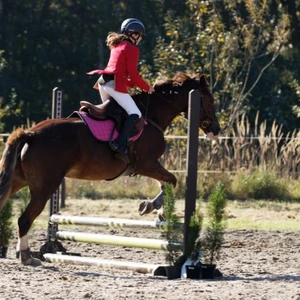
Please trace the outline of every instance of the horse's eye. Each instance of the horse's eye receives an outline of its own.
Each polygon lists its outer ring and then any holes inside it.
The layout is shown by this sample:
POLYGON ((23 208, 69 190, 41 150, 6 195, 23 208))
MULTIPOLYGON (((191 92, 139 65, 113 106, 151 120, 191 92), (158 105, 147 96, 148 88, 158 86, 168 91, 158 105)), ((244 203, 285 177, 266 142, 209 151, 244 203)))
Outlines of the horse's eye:
POLYGON ((210 123, 210 122, 206 120, 202 122, 202 127, 205 128, 209 127, 210 123))

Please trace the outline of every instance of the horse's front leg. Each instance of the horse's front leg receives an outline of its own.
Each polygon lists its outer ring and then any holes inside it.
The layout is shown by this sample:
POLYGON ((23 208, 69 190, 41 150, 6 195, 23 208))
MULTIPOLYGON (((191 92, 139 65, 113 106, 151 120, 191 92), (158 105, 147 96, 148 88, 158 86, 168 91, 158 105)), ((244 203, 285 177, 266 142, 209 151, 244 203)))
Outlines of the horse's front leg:
POLYGON ((164 186, 165 185, 161 184, 161 190, 159 194, 153 199, 150 201, 146 200, 142 201, 139 205, 138 211, 141 216, 147 214, 151 213, 153 210, 157 210, 161 209, 163 205, 164 190, 164 186))
POLYGON ((146 200, 142 201, 139 205, 138 211, 140 215, 150 214, 153 210, 158 210, 158 214, 160 219, 164 218, 163 217, 163 206, 164 188, 164 184, 167 183, 171 183, 175 187, 177 182, 176 178, 173 174, 168 171, 163 167, 161 165, 157 160, 151 167, 144 169, 138 173, 142 175, 153 178, 159 181, 160 182, 161 190, 159 194, 153 199, 150 201, 146 200))

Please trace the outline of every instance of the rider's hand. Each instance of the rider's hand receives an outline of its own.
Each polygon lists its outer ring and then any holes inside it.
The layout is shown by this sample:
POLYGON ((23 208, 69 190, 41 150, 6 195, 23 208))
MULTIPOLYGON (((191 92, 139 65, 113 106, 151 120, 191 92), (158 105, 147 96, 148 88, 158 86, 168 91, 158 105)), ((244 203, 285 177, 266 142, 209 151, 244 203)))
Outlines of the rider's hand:
POLYGON ((149 88, 148 93, 151 94, 154 92, 154 88, 151 86, 149 86, 149 88))

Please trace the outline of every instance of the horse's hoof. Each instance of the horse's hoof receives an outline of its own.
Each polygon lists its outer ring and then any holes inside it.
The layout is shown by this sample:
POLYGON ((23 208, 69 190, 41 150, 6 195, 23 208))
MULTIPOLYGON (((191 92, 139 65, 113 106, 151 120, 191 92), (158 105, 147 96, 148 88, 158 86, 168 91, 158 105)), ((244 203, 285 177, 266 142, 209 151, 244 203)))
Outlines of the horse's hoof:
POLYGON ((143 201, 139 204, 139 206, 138 211, 140 216, 142 216, 142 215, 151 213, 154 209, 153 203, 146 200, 145 200, 143 201))
POLYGON ((35 266, 33 267, 40 266, 42 264, 40 260, 32 257, 29 248, 25 249, 27 250, 22 250, 20 251, 21 257, 21 261, 23 265, 30 266, 35 266))
POLYGON ((161 221, 166 221, 163 208, 159 209, 157 212, 157 216, 160 222, 161 221))
POLYGON ((40 260, 32 257, 26 260, 27 261, 22 261, 22 264, 27 266, 31 266, 35 267, 43 265, 42 264, 40 260))

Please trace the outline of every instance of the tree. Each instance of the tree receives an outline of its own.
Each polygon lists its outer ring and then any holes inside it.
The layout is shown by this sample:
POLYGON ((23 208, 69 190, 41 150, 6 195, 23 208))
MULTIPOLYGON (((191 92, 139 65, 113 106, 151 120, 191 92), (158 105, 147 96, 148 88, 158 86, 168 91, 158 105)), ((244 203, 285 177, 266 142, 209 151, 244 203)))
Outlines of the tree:
POLYGON ((276 7, 278 14, 276 18, 270 13, 270 1, 253 1, 243 0, 238 2, 233 0, 221 1, 206 1, 188 0, 187 4, 190 10, 189 14, 177 19, 170 12, 165 19, 165 25, 167 38, 158 38, 158 45, 155 54, 155 63, 160 75, 166 75, 176 70, 196 71, 208 74, 210 78, 210 85, 216 99, 224 126, 230 128, 242 113, 249 111, 249 99, 255 88, 265 72, 286 49, 289 35, 289 19, 280 6, 276 7))
POLYGON ((211 87, 216 99, 224 126, 231 126, 240 114, 247 112, 251 121, 260 109, 260 116, 273 122, 275 118, 291 131, 300 124, 295 121, 297 115, 292 115, 291 107, 299 106, 296 85, 300 82, 299 73, 299 13, 300 1, 272 0, 255 1, 215 0, 211 1, 183 0, 174 1, 168 0, 130 0, 126 1, 82 0, 78 1, 64 0, 52 0, 12 1, 0 0, 0 46, 4 51, 1 56, 7 61, 1 71, 0 100, 2 130, 7 132, 30 121, 37 122, 50 117, 52 88, 59 87, 64 91, 63 107, 64 117, 77 109, 81 100, 87 100, 95 103, 99 102, 99 95, 92 87, 96 79, 85 74, 89 70, 105 66, 109 55, 109 50, 104 43, 108 32, 118 30, 123 19, 136 16, 146 24, 147 36, 141 44, 141 63, 139 67, 144 77, 152 83, 157 76, 172 75, 178 70, 203 72, 209 74, 211 87), (289 41, 289 30, 292 36, 289 41), (267 105, 272 101, 272 106, 267 105))
MULTIPOLYGON (((3 78, 2 71, 4 68, 6 64, 6 62, 4 58, 3 57, 3 50, 0 50, 0 82, 3 82, 3 78)), ((3 132, 4 124, 2 122, 3 115, 5 114, 3 108, 2 109, 3 103, 3 98, 1 94, 0 95, 0 126, 0 131, 3 132)))
POLYGON ((37 122, 50 117, 52 88, 59 87, 64 91, 63 107, 64 115, 68 115, 74 110, 78 109, 80 100, 87 100, 95 103, 99 102, 99 94, 92 88, 97 78, 85 75, 88 70, 105 67, 110 53, 104 42, 109 31, 118 31, 122 20, 129 17, 138 17, 145 23, 148 35, 141 45, 141 59, 142 63, 152 64, 152 55, 151 50, 155 45, 156 36, 162 35, 163 4, 160 0, 144 1, 132 0, 126 1, 82 0, 78 1, 64 0, 33 0, 29 2, 18 0, 10 1, 0 0, 0 44, 4 51, 4 57, 7 63, 3 71, 3 80, 0 86, 0 92, 6 112, 1 120, 5 123, 4 131, 11 131, 14 127, 26 124, 28 120, 37 122))

